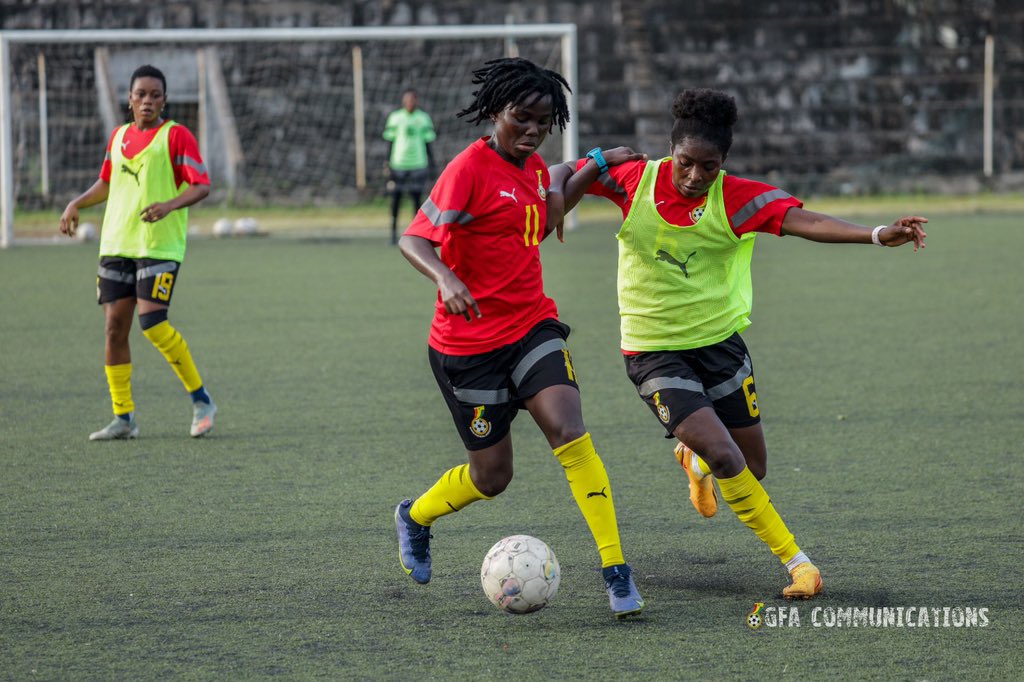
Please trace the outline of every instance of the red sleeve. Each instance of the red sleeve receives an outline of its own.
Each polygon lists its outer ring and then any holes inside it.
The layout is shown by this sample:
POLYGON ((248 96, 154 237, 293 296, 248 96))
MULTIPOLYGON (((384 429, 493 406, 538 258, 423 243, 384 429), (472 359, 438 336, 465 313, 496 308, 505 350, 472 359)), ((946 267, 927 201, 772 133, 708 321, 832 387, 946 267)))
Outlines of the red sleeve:
MULTIPOLYGON (((634 196, 646 166, 646 162, 639 161, 625 163, 610 167, 607 173, 602 174, 597 180, 588 187, 586 193, 607 198, 617 205, 622 211, 624 217, 628 214, 634 196)), ((576 161, 576 171, 582 168, 590 161, 589 157, 576 161)))
POLYGON ((455 159, 444 168, 426 201, 420 208, 404 234, 428 239, 435 245, 440 245, 448 230, 470 222, 474 217, 469 210, 472 197, 472 187, 476 174, 472 173, 463 156, 455 159))
POLYGON ((731 227, 737 236, 750 232, 758 232, 779 235, 786 213, 790 208, 803 206, 803 202, 782 190, 768 184, 727 175, 724 179, 723 186, 724 203, 731 227))
POLYGON ((99 179, 102 180, 108 184, 111 182, 111 172, 112 168, 111 159, 111 151, 114 138, 119 128, 115 128, 111 134, 107 144, 105 156, 102 164, 99 179))
POLYGON ((177 186, 185 183, 192 185, 209 185, 210 181, 206 167, 200 155, 198 144, 194 136, 186 127, 179 124, 174 126, 168 133, 168 147, 177 186))

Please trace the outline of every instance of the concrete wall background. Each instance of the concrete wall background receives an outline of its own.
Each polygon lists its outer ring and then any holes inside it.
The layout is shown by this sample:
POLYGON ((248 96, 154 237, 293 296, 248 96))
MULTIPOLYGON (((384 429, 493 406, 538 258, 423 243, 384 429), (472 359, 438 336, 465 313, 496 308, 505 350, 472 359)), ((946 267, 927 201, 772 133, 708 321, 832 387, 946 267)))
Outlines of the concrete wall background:
POLYGON ((685 4, 669 0, 591 1, 507 4, 486 0, 349 2, 200 0, 155 4, 131 0, 0 0, 0 26, 7 29, 279 27, 485 23, 575 22, 579 27, 580 146, 628 144, 656 156, 667 152, 671 100, 682 87, 705 86, 723 89, 737 97, 741 116, 728 166, 732 173, 769 180, 795 193, 870 193, 900 191, 974 191, 1024 188, 1024 3, 1012 0, 693 0, 685 4), (996 62, 994 178, 982 178, 982 72, 985 34, 995 35, 996 62))

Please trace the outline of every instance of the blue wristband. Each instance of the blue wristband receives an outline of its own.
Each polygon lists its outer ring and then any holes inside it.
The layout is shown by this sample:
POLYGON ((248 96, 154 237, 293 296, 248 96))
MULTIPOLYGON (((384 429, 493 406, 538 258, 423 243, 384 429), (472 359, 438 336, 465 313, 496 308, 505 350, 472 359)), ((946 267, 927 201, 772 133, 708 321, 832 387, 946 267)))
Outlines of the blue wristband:
POLYGON ((601 175, 608 171, 608 165, 604 158, 600 147, 595 147, 586 154, 586 156, 594 160, 597 164, 601 175))

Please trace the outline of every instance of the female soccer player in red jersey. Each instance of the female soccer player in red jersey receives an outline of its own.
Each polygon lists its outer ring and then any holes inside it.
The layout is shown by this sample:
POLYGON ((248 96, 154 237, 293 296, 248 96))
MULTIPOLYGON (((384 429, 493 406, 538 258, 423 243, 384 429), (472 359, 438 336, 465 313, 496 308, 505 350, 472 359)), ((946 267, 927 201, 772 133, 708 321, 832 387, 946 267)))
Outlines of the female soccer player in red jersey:
POLYGON ((190 436, 203 436, 212 429, 216 406, 205 389, 185 339, 167 320, 172 293, 185 251, 188 222, 186 209, 209 194, 209 179, 194 136, 182 125, 162 118, 166 100, 166 79, 160 70, 146 64, 135 70, 130 79, 129 107, 133 121, 117 128, 111 136, 99 178, 85 193, 70 202, 60 218, 60 232, 73 236, 79 224, 79 209, 107 201, 100 242, 100 260, 97 281, 98 302, 104 306, 106 324, 105 367, 115 417, 109 425, 90 435, 90 440, 134 439, 138 434, 130 381, 132 367, 129 334, 136 307, 144 336, 162 353, 194 401, 190 436))
POLYGON ((564 470, 574 497, 597 543, 612 611, 619 618, 640 612, 644 605, 622 553, 610 482, 583 422, 579 391, 566 340, 570 329, 558 320, 555 302, 544 294, 538 245, 548 233, 546 199, 552 190, 547 168, 537 151, 554 125, 563 128, 569 117, 562 76, 521 58, 492 60, 474 73, 475 100, 458 115, 475 123, 490 120, 493 133, 472 143, 447 166, 398 245, 411 264, 437 285, 438 297, 428 343, 430 365, 468 453, 468 462, 446 471, 432 487, 416 499, 401 501, 395 512, 402 567, 419 584, 431 578, 430 531, 435 521, 476 501, 490 499, 504 491, 513 477, 513 451, 509 425, 519 409, 526 409, 543 432, 564 470))
POLYGON ((823 588, 819 571, 799 549, 759 481, 766 473, 767 450, 761 425, 750 355, 739 333, 748 327, 751 302, 750 264, 755 232, 795 236, 818 242, 924 247, 923 217, 909 215, 873 229, 803 209, 800 201, 781 190, 759 182, 728 176, 722 168, 730 148, 737 111, 734 99, 721 91, 697 89, 682 91, 673 104, 674 123, 670 140, 670 157, 654 161, 636 160, 631 149, 593 150, 573 167, 563 164, 552 168, 553 182, 565 184, 564 207, 572 208, 585 192, 607 197, 622 209, 624 220, 619 232, 618 294, 626 372, 667 433, 680 441, 674 453, 689 477, 691 502, 704 517, 715 515, 717 500, 712 478, 717 479, 724 500, 788 567, 793 582, 782 591, 786 598, 811 598, 823 588))

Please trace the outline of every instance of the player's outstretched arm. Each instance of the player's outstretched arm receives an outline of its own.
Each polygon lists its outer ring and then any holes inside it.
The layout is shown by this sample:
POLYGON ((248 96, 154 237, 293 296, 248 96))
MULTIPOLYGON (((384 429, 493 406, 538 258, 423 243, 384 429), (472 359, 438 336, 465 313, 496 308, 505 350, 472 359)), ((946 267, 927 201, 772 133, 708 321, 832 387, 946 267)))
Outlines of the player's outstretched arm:
POLYGON ((787 212, 782 225, 782 234, 796 236, 813 241, 825 243, 877 243, 883 246, 894 247, 913 242, 915 251, 925 246, 926 233, 922 227, 929 220, 921 216, 905 216, 897 219, 889 225, 879 226, 873 229, 824 214, 794 207, 787 212))
POLYGON ((438 256, 434 246, 428 239, 411 235, 404 235, 399 239, 398 246, 403 255, 414 267, 437 285, 441 299, 448 314, 462 314, 467 321, 472 321, 473 317, 480 318, 482 314, 477 303, 466 286, 438 256))
POLYGON ((79 223, 79 209, 86 208, 105 201, 109 193, 109 184, 102 179, 98 179, 88 190, 68 204, 61 216, 59 224, 59 231, 69 236, 74 236, 79 223))

